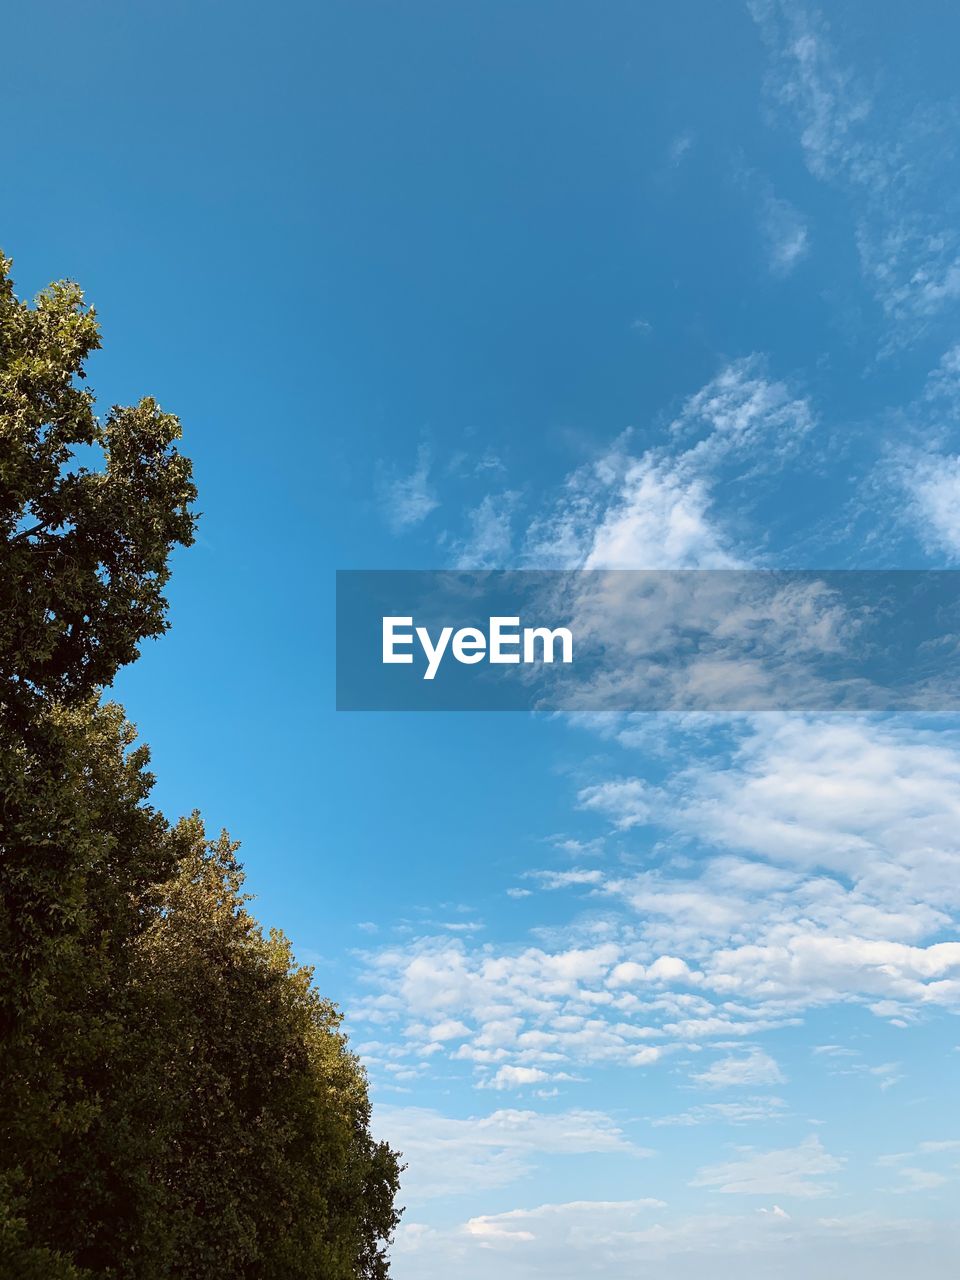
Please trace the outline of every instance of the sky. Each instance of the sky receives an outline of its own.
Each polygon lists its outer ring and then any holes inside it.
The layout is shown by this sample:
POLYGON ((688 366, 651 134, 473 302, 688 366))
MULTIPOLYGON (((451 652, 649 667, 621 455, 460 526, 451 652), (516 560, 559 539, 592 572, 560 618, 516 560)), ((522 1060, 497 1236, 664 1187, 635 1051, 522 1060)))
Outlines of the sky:
POLYGON ((955 717, 757 715, 338 714, 334 709, 334 571, 339 568, 960 568, 960 118, 955 71, 960 14, 943 0, 839 0, 827 10, 775 1, 338 3, 34 2, 5 12, 1 242, 22 296, 64 276, 81 282, 105 331, 89 377, 103 407, 151 394, 182 419, 204 512, 197 545, 176 555, 169 632, 117 681, 116 692, 152 749, 157 802, 171 818, 195 808, 239 839, 259 918, 286 931, 323 992, 338 1000, 372 1083, 375 1128, 405 1153, 404 1217, 392 1255, 397 1280, 688 1277, 736 1274, 743 1279, 953 1277, 959 1243, 960 725, 955 717))

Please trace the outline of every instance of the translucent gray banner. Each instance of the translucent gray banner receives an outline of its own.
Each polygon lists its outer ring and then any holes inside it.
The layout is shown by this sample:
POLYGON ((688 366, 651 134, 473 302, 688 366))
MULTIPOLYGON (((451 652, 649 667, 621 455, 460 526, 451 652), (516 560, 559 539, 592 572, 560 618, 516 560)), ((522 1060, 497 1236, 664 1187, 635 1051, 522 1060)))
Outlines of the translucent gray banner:
POLYGON ((766 710, 951 712, 960 709, 960 571, 723 571, 342 571, 337 574, 337 708, 343 710, 698 711, 741 714, 766 710))

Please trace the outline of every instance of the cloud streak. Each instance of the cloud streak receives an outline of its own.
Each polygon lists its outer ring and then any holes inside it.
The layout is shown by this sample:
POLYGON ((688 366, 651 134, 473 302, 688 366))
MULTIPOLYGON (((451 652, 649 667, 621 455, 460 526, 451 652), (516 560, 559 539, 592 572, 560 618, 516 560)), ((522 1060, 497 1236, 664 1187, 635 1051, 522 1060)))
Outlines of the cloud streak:
POLYGON ((896 101, 879 101, 853 69, 844 65, 834 46, 828 24, 818 12, 783 0, 751 0, 748 6, 766 42, 770 58, 769 97, 798 131, 798 140, 810 173, 846 193, 855 224, 855 238, 863 277, 893 327, 893 345, 913 340, 932 318, 960 301, 960 236, 957 231, 957 200, 942 189, 942 153, 953 146, 950 128, 956 124, 951 107, 912 111, 896 101))

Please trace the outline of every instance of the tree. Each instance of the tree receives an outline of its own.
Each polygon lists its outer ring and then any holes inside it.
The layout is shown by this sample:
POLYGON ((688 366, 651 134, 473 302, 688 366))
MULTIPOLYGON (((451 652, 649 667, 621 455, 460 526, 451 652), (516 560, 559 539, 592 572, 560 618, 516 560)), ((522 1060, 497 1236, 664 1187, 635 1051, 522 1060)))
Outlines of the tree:
POLYGON ((0 1172, 26 1226, 26 1240, 71 1257, 98 1217, 108 1212, 136 1220, 137 1212, 116 1189, 131 1182, 145 1134, 134 1135, 136 1120, 120 1124, 114 1100, 123 1094, 132 1025, 133 942, 162 908, 161 885, 174 871, 180 850, 177 834, 146 801, 151 784, 145 748, 134 746, 134 732, 117 707, 89 701, 71 708, 51 707, 28 745, 6 742, 0 760, 0 958, 2 962, 2 1034, 0 1038, 0 1172))
POLYGON ((171 548, 192 543, 196 517, 190 508, 196 497, 189 462, 175 448, 181 433, 178 420, 147 397, 134 407, 113 407, 102 424, 94 414, 94 394, 82 386, 85 360, 101 344, 97 318, 74 283, 51 284, 32 308, 14 295, 9 260, 0 255, 0 696, 6 709, 26 710, 42 696, 68 701, 110 684, 120 666, 135 660, 140 640, 160 634, 167 626, 164 588, 168 578, 171 548), (103 467, 92 470, 82 458, 101 455, 103 467))
POLYGON ((150 1088, 139 1104, 162 1103, 153 1123, 165 1134, 153 1180, 164 1192, 157 1223, 163 1227, 169 1274, 191 1280, 217 1275, 264 1280, 311 1277, 321 1280, 378 1279, 388 1274, 383 1249, 399 1219, 393 1206, 398 1170, 395 1154, 369 1136, 370 1109, 364 1073, 339 1030, 342 1015, 312 987, 312 970, 295 965, 288 941, 276 930, 265 936, 248 911, 237 847, 225 834, 208 843, 197 814, 178 829, 189 847, 165 893, 164 907, 140 941, 142 1011, 149 1021, 140 1034, 157 1045, 150 1065, 165 1085, 150 1088))
POLYGON ((165 630, 169 552, 193 539, 191 464, 178 453, 179 423, 149 399, 97 422, 90 393, 78 386, 85 358, 100 342, 95 317, 74 285, 54 285, 30 308, 14 297, 6 260, 0 258, 0 1275, 26 1280, 212 1280, 221 1276, 377 1280, 387 1274, 385 1247, 396 1223, 397 1156, 372 1138, 366 1079, 339 1029, 339 1013, 318 995, 281 934, 264 935, 248 911, 235 847, 225 836, 208 843, 198 816, 172 827, 149 803, 148 753, 116 704, 100 704, 100 692, 144 640, 165 630), (90 451, 103 455, 99 470, 81 461, 90 451))
POLYGON ((178 852, 168 825, 145 802, 151 785, 145 749, 132 750, 134 735, 117 708, 98 708, 96 695, 136 653, 139 642, 164 630, 169 553, 193 538, 191 465, 176 450, 180 424, 147 399, 133 408, 113 408, 103 425, 96 419, 92 394, 82 387, 85 359, 100 344, 96 317, 74 284, 53 284, 31 308, 14 295, 8 260, 0 255, 0 1220, 4 1221, 0 1250, 17 1250, 16 1273, 53 1272, 56 1243, 105 1188, 97 1182, 97 1158, 116 1136, 99 1129, 103 1090, 112 1086, 111 1063, 122 1038, 130 942, 157 909, 157 886, 172 874, 178 852))

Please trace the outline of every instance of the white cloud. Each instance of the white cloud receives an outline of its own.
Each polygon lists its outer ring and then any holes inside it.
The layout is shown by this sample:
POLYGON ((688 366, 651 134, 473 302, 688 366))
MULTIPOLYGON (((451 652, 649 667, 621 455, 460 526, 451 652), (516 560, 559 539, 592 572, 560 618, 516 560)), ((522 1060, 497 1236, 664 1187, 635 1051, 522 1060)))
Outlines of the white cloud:
POLYGON ((940 1172, 907 1166, 898 1169, 898 1175, 902 1182, 895 1190, 901 1193, 918 1192, 924 1192, 937 1189, 948 1183, 948 1177, 940 1172))
POLYGON ((530 873, 533 878, 537 879, 545 889, 558 890, 575 886, 588 886, 601 884, 604 879, 604 873, 597 869, 573 868, 565 871, 543 871, 530 873))
POLYGON ((407 1167, 402 1179, 402 1196, 412 1203, 420 1203, 433 1198, 479 1192, 508 1185, 528 1176, 545 1157, 609 1154, 638 1158, 650 1156, 651 1152, 632 1143, 617 1124, 602 1112, 584 1110, 544 1113, 529 1110, 501 1109, 484 1116, 461 1118, 449 1117, 429 1108, 378 1105, 374 1114, 376 1127, 402 1154, 407 1167))
POLYGON ((664 955, 657 958, 652 964, 646 965, 631 961, 627 961, 617 964, 612 970, 608 979, 608 985, 613 988, 634 986, 640 983, 678 983, 686 984, 698 982, 702 975, 692 973, 686 963, 678 957, 664 955))
POLYGON ((430 463, 429 451, 424 444, 418 450, 417 463, 413 471, 406 475, 382 476, 380 487, 384 516, 390 528, 396 533, 402 533, 422 523, 430 513, 438 507, 439 503, 429 479, 430 463))
POLYGON ((881 1157, 876 1161, 879 1166, 895 1169, 898 1183, 886 1189, 896 1194, 920 1193, 937 1190, 955 1180, 959 1167, 955 1162, 956 1153, 960 1150, 960 1139, 940 1139, 920 1142, 913 1151, 890 1154, 881 1157))
POLYGON ((899 476, 912 501, 911 513, 925 543, 930 552, 944 554, 950 563, 960 562, 960 456, 950 455, 920 454, 907 461, 906 469, 899 470, 899 476))
MULTIPOLYGON (((367 954, 371 994, 355 1003, 351 1016, 401 1031, 398 1053, 412 1060, 432 1044, 431 1071, 460 1064, 479 1085, 537 1083, 603 1064, 647 1068, 669 1061, 681 1044, 755 1040, 767 1029, 797 1021, 810 1006, 855 1002, 899 1024, 925 1010, 960 1008, 960 941, 949 940, 960 902, 960 748, 950 735, 855 719, 804 720, 771 715, 742 723, 729 756, 681 769, 656 786, 623 778, 580 792, 581 804, 612 818, 627 839, 644 823, 668 831, 675 846, 707 849, 709 857, 662 859, 657 867, 546 873, 546 883, 589 898, 592 914, 545 935, 537 947, 428 936, 367 954), (460 1038, 438 1039, 434 1028, 455 1024, 460 1038)), ((701 1085, 778 1084, 779 1068, 756 1046, 696 1071, 701 1085)), ((885 1089, 903 1074, 896 1064, 861 1065, 885 1089)))
POLYGON ((788 889, 791 870, 824 871, 855 879, 862 893, 837 895, 837 881, 822 880, 811 886, 824 900, 824 913, 832 915, 842 906, 855 914, 843 923, 866 936, 913 939, 947 922, 942 908, 960 905, 960 890, 949 870, 960 871, 960 752, 950 735, 839 717, 827 720, 771 717, 759 719, 743 740, 730 769, 692 768, 687 775, 682 823, 717 844, 781 865, 736 868, 740 875, 766 877, 772 890, 788 889))
POLYGON ((692 148, 695 139, 691 132, 686 131, 676 135, 671 141, 669 149, 669 157, 672 167, 678 167, 692 148))
POLYGON ((551 1076, 546 1072, 538 1068, 507 1065, 498 1069, 490 1082, 491 1086, 496 1089, 515 1089, 550 1080, 551 1076))
MULTIPOLYGON (((911 530, 929 555, 949 564, 960 561, 960 458, 957 453, 956 423, 960 412, 960 343, 950 347, 928 375, 921 393, 892 419, 897 443, 887 448, 863 490, 882 505, 882 517, 895 533, 900 527, 911 530)), ((863 514, 868 514, 874 526, 877 519, 875 510, 868 511, 862 496, 863 514)))
POLYGON ((546 1204, 530 1210, 516 1210, 469 1219, 464 1228, 468 1235, 483 1240, 494 1240, 508 1244, 536 1240, 540 1231, 550 1229, 588 1215, 605 1217, 614 1216, 619 1220, 648 1219, 651 1212, 665 1207, 664 1202, 653 1198, 639 1200, 606 1202, 598 1201, 585 1201, 562 1204, 546 1204))
POLYGON ((811 1051, 814 1055, 832 1058, 846 1058, 859 1056, 858 1051, 847 1047, 834 1044, 825 1044, 814 1046, 811 1051))
POLYGON ((695 1082, 707 1088, 722 1088, 778 1084, 784 1081, 783 1074, 775 1060, 762 1049, 755 1048, 745 1055, 729 1056, 716 1061, 706 1070, 693 1076, 695 1082))
POLYGON ((711 1103, 693 1107, 684 1112, 650 1118, 654 1127, 674 1126, 689 1127, 697 1125, 720 1123, 734 1125, 758 1124, 767 1127, 770 1122, 783 1118, 786 1110, 786 1104, 783 1099, 773 1096, 750 1097, 744 1101, 711 1103))
POLYGON ((461 1039, 470 1034, 470 1030, 464 1023, 454 1019, 447 1019, 433 1026, 429 1032, 429 1040, 435 1042, 443 1042, 455 1039, 461 1039))
POLYGON ((597 811, 609 816, 618 830, 624 831, 646 822, 650 815, 649 790, 646 783, 638 778, 612 780, 583 788, 578 795, 579 804, 583 809, 597 811))
POLYGON ((811 174, 840 188, 849 197, 862 273, 870 289, 898 330, 898 342, 915 336, 930 317, 960 299, 960 240, 956 228, 956 201, 944 200, 940 160, 954 128, 953 109, 946 105, 932 108, 876 99, 837 57, 827 24, 820 15, 788 0, 752 0, 749 6, 766 41, 772 61, 769 82, 771 95, 798 127, 800 145, 811 174))
POLYGON ((790 274, 809 251, 809 234, 805 219, 790 203, 767 192, 762 198, 760 206, 760 226, 766 247, 768 264, 772 273, 777 276, 784 277, 790 274))
POLYGON ((822 1181, 824 1175, 838 1172, 845 1162, 829 1154, 815 1135, 795 1147, 765 1152, 748 1151, 738 1160, 701 1169, 690 1184, 695 1187, 703 1187, 722 1194, 755 1195, 773 1195, 806 1198, 820 1197, 832 1190, 832 1185, 822 1181))
POLYGON ((560 1280, 581 1280, 588 1275, 602 1275, 605 1280, 632 1280, 652 1273, 664 1280, 702 1280, 703 1276, 737 1275, 742 1280, 805 1280, 809 1275, 870 1277, 874 1280, 898 1280, 906 1273, 922 1274, 925 1280, 953 1280, 960 1233, 955 1222, 902 1219, 874 1214, 811 1217, 784 1210, 778 1203, 746 1214, 681 1214, 649 1196, 623 1201, 576 1201, 474 1216, 458 1227, 441 1231, 410 1221, 400 1228, 393 1270, 399 1280, 445 1280, 452 1274, 464 1280, 488 1280, 492 1272, 503 1280, 529 1280, 534 1276, 560 1280))
POLYGON ((719 466, 763 443, 770 457, 780 454, 808 430, 813 420, 806 402, 793 396, 784 384, 767 379, 756 357, 732 363, 688 400, 670 427, 670 436, 684 447, 672 455, 650 451, 638 460, 630 460, 623 471, 619 495, 596 525, 584 568, 731 568, 741 564, 711 516, 713 476, 719 466))
POLYGON ((710 497, 707 482, 702 476, 687 476, 679 469, 647 457, 631 465, 625 474, 619 500, 607 513, 597 529, 584 567, 588 569, 653 568, 728 568, 737 566, 737 560, 724 546, 719 533, 709 518, 710 497))
POLYGON ((468 531, 466 537, 453 548, 458 568, 475 569, 508 568, 512 553, 512 523, 519 495, 511 490, 495 494, 488 494, 468 514, 468 531))
POLYGON ((814 424, 808 401, 795 395, 785 383, 770 378, 760 357, 753 356, 732 362, 685 402, 667 430, 668 448, 650 448, 637 458, 628 452, 629 432, 596 462, 567 476, 558 501, 531 521, 520 559, 528 568, 575 567, 614 569, 729 568, 744 563, 714 512, 714 491, 721 471, 755 477, 776 466, 785 453, 794 448, 814 424))
POLYGON ((860 184, 883 179, 884 158, 864 135, 863 127, 870 118, 874 104, 851 71, 838 65, 825 22, 799 5, 782 3, 778 0, 751 0, 748 6, 767 41, 778 69, 769 82, 773 95, 793 113, 801 129, 800 140, 810 171, 820 178, 847 174, 860 184))

